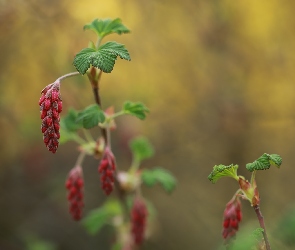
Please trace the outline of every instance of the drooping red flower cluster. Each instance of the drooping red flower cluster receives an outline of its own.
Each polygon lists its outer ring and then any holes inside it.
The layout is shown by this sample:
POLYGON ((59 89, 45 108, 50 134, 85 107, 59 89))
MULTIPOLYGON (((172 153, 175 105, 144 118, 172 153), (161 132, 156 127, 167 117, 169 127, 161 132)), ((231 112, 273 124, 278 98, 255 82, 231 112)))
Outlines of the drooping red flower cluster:
POLYGON ((146 226, 146 224, 148 213, 145 202, 142 200, 138 198, 135 198, 132 209, 131 214, 131 232, 133 236, 134 242, 139 245, 140 244, 143 242, 146 226))
POLYGON ((41 130, 43 134, 43 141, 50 152, 55 153, 58 147, 60 135, 59 131, 60 127, 60 115, 59 115, 62 110, 62 102, 60 94, 60 82, 56 81, 45 88, 41 91, 41 97, 39 101, 41 116, 42 121, 41 130))
POLYGON ((240 200, 237 198, 236 198, 227 203, 224 213, 223 228, 223 233, 222 231, 223 238, 227 241, 234 237, 239 228, 239 224, 242 219, 241 204, 240 200))
POLYGON ((112 192, 114 184, 115 176, 116 165, 115 164, 115 158, 109 146, 106 146, 102 159, 100 162, 98 170, 101 175, 100 180, 101 178, 101 186, 104 191, 106 195, 108 195, 112 192))
POLYGON ((82 168, 79 166, 75 166, 70 172, 66 181, 65 185, 67 190, 68 190, 68 194, 67 198, 69 202, 69 211, 72 216, 73 219, 77 221, 81 219, 82 215, 82 210, 84 206, 83 198, 84 198, 83 190, 84 184, 82 172, 82 168))

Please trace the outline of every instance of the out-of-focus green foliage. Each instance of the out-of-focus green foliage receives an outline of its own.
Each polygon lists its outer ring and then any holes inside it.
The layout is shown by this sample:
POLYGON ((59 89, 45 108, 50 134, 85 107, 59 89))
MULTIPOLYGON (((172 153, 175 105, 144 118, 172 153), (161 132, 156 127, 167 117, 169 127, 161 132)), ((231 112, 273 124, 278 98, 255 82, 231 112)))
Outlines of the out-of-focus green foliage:
POLYGON ((31 234, 27 234, 25 238, 26 244, 26 250, 55 250, 57 249, 56 245, 52 242, 44 240, 39 238, 35 235, 31 234))
POLYGON ((92 23, 87 24, 84 26, 84 30, 91 30, 95 32, 100 38, 102 38, 107 35, 114 33, 116 33, 120 35, 126 33, 130 33, 130 30, 122 24, 122 22, 120 18, 117 18, 113 20, 109 19, 96 19, 91 22, 92 23))
POLYGON ((132 102, 128 101, 124 103, 123 107, 123 111, 125 114, 129 114, 135 116, 140 119, 143 120, 146 118, 146 113, 150 112, 149 111, 149 110, 143 103, 139 102, 132 102))
POLYGON ((152 145, 146 137, 142 136, 138 136, 138 137, 132 139, 129 143, 133 156, 135 160, 135 161, 140 162, 146 159, 147 159, 151 158, 154 154, 154 149, 152 145))
POLYGON ((155 168, 151 170, 147 169, 144 169, 141 174, 142 180, 147 186, 151 187, 158 183, 163 187, 166 192, 171 193, 174 189, 176 185, 177 182, 174 176, 168 171, 162 168, 155 168))
POLYGON ((286 245, 294 248, 295 244, 294 232, 295 228, 295 211, 294 207, 285 214, 282 217, 276 225, 276 227, 273 233, 273 234, 277 239, 281 241, 286 245))
POLYGON ((118 216, 122 215, 121 206, 118 200, 108 200, 104 205, 99 207, 99 208, 93 210, 87 215, 83 221, 83 224, 87 230, 91 235, 95 234, 104 226, 109 223, 111 222, 109 221, 115 217, 113 216, 118 216))
MULTIPOLYGON (((132 35, 125 36, 109 35, 119 43, 125 44, 132 58, 131 62, 116 60, 116 69, 110 74, 103 74, 100 87, 103 109, 114 104, 117 111, 125 100, 142 100, 152 111, 143 124, 133 117, 116 121, 122 130, 115 132, 113 149, 118 153, 118 166, 123 169, 129 162, 122 161, 129 152, 128 143, 129 139, 142 132, 152 141, 157 152, 157 158, 149 159, 149 164, 159 164, 169 168, 178 179, 178 187, 171 197, 151 189, 143 190, 148 198, 154 202, 159 214, 159 225, 155 225, 153 237, 149 239, 146 248, 155 250, 164 249, 176 250, 215 249, 222 239, 218 226, 231 186, 217 189, 208 182, 207 175, 215 164, 237 162, 244 166, 251 158, 266 152, 276 152, 283 157, 286 168, 277 175, 272 171, 267 171, 258 176, 260 187, 267 186, 267 190, 261 189, 263 200, 261 205, 268 229, 275 228, 281 214, 294 197, 293 181, 294 171, 295 128, 294 110, 295 101, 295 33, 291 31, 295 25, 295 2, 277 0, 267 1, 197 0, 143 1, 95 0, 75 1, 63 0, 39 1, 1 0, 0 5, 0 114, 0 136, 2 144, 0 152, 0 205, 1 209, 0 226, 0 249, 16 248, 17 240, 25 232, 33 230, 41 233, 62 249, 81 249, 90 250, 108 245, 106 234, 94 238, 85 236, 83 229, 67 220, 68 213, 63 186, 66 173, 74 164, 75 144, 62 145, 55 156, 48 155, 42 141, 38 103, 42 89, 61 75, 76 70, 72 64, 75 54, 84 49, 93 37, 93 32, 83 32, 83 26, 96 18, 111 18, 120 17, 125 25, 132 30, 132 35), (211 194, 218 195, 218 199, 212 199, 211 194)), ((64 80, 61 86, 64 109, 61 115, 65 114, 70 106, 78 110, 94 103, 87 76, 64 80)), ((87 193, 87 210, 97 206, 96 201, 100 196, 97 176, 93 175, 93 169, 97 168, 97 161, 89 161, 85 173, 87 193)), ((245 218, 255 220, 255 213, 251 210, 245 210, 245 218)))

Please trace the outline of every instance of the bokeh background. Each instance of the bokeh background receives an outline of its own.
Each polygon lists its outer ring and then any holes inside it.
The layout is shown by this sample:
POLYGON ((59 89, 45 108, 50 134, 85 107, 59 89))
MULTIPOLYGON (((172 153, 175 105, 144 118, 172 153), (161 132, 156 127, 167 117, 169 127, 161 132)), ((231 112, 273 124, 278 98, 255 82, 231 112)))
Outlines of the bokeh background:
MULTIPOLYGON (((105 107, 113 104, 118 110, 125 100, 143 101, 152 111, 144 123, 131 116, 118 120, 118 128, 113 137, 113 144, 117 159, 122 169, 127 168, 130 161, 128 140, 139 133, 147 136, 155 147, 157 156, 147 162, 145 167, 162 166, 172 172, 178 179, 178 186, 170 196, 157 187, 143 190, 145 197, 152 202, 157 210, 157 217, 152 234, 142 249, 173 250, 217 249, 222 244, 221 231, 222 215, 226 203, 237 189, 236 183, 230 179, 223 179, 213 186, 206 178, 215 164, 240 164, 239 173, 249 177, 244 167, 246 163, 254 161, 265 152, 281 154, 283 161, 281 170, 275 168, 256 174, 261 197, 261 206, 274 249, 294 249, 295 233, 294 197, 295 105, 295 28, 294 1, 279 0, 259 1, 253 0, 225 1, 207 0, 109 0, 105 1, 97 0, 72 1, 68 0, 0 0, 0 136, 1 140, 0 161, 0 250, 35 249, 73 250, 107 249, 111 240, 108 229, 94 236, 88 235, 81 224, 72 221, 67 212, 68 207, 64 183, 67 174, 76 161, 77 152, 75 143, 62 144, 55 155, 48 152, 42 141, 38 102, 41 90, 60 76, 75 70, 71 63, 75 54, 96 38, 92 32, 82 30, 83 25, 97 18, 120 18, 133 33, 126 35, 110 35, 109 39, 125 44, 131 55, 132 62, 118 60, 112 73, 103 75, 101 88, 102 102, 105 107)), ((79 109, 93 103, 91 88, 85 76, 65 80, 61 88, 65 112, 70 106, 79 109)), ((86 213, 104 203, 105 197, 100 189, 96 173, 98 161, 87 157, 84 166, 86 185, 86 213)), ((244 220, 240 226, 249 229, 248 233, 258 227, 254 212, 247 202, 243 202, 244 220)))

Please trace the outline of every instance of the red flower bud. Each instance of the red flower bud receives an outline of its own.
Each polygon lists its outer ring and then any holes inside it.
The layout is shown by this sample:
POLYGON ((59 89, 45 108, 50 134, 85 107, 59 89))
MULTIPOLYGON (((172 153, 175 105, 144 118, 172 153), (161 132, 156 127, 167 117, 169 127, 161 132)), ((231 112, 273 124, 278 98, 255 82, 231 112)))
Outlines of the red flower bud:
POLYGON ((43 134, 44 142, 49 151, 55 153, 58 147, 58 140, 60 136, 59 133, 60 126, 59 124, 60 120, 60 116, 59 114, 62 110, 62 103, 59 91, 60 87, 60 82, 55 82, 49 85, 40 92, 42 93, 41 97, 39 101, 41 116, 42 121, 41 130, 43 134))
POLYGON ((83 200, 84 194, 83 196, 83 191, 84 183, 82 173, 82 168, 79 166, 77 166, 71 170, 66 181, 65 186, 68 191, 68 194, 67 198, 69 202, 69 211, 72 216, 73 220, 80 220, 82 216, 82 210, 84 206, 83 200))
POLYGON ((142 200, 138 198, 135 198, 134 201, 131 213, 131 232, 135 243, 139 245, 140 244, 141 244, 144 238, 145 231, 146 227, 146 224, 148 213, 145 202, 142 200))
POLYGON ((104 191, 106 195, 108 195, 112 192, 114 184, 115 176, 115 172, 116 168, 115 163, 115 158, 109 147, 107 146, 105 149, 104 154, 101 161, 100 160, 100 164, 98 168, 98 172, 100 173, 101 177, 100 176, 101 182, 101 186, 104 191))
POLYGON ((223 228, 223 233, 222 231, 223 238, 227 241, 228 241, 233 237, 234 237, 239 228, 239 224, 242 219, 241 207, 241 203, 239 199, 237 198, 236 198, 227 203, 224 213, 223 228))

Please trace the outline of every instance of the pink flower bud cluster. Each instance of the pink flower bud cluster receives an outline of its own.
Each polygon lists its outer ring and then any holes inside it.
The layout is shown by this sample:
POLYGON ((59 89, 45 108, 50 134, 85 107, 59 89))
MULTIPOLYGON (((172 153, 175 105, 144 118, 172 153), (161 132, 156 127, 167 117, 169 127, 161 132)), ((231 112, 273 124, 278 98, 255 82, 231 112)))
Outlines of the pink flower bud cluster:
POLYGON ((143 242, 146 226, 146 224, 148 213, 145 202, 143 200, 136 198, 135 198, 132 209, 131 214, 131 232, 133 236, 134 242, 139 245, 140 244, 143 242))
POLYGON ((50 152, 55 153, 58 147, 60 135, 59 131, 60 127, 60 115, 59 115, 62 110, 62 102, 60 94, 60 83, 61 82, 57 81, 43 89, 41 93, 41 97, 39 101, 41 116, 42 121, 41 130, 43 134, 43 141, 50 152))
POLYGON ((83 190, 84 184, 82 173, 82 168, 79 166, 77 166, 71 170, 66 181, 65 185, 67 190, 68 190, 68 194, 67 198, 69 202, 69 211, 72 216, 73 219, 77 221, 81 219, 82 215, 82 210, 84 206, 83 198, 84 198, 83 190))
POLYGON ((224 239, 227 240, 228 240, 235 236, 235 235, 239 228, 239 224, 242 219, 241 204, 240 200, 238 199, 233 199, 235 200, 231 200, 226 206, 224 213, 223 228, 223 232, 222 234, 224 239))
POLYGON ((100 180, 101 178, 101 186, 104 191, 106 195, 108 195, 112 192, 114 184, 115 176, 116 165, 115 164, 115 158, 109 147, 107 146, 105 149, 104 154, 101 161, 99 166, 98 171, 101 175, 100 180))

